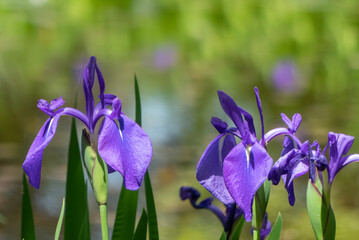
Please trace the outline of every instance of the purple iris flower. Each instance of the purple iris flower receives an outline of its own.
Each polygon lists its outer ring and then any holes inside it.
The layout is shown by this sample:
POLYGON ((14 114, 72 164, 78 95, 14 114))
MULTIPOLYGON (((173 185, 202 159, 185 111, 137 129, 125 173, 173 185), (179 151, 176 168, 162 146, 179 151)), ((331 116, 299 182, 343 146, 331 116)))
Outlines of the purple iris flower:
POLYGON ((218 199, 222 202, 227 205, 235 202, 244 212, 246 221, 251 221, 252 217, 252 204, 254 196, 256 192, 266 179, 272 165, 272 159, 267 152, 265 146, 266 143, 263 137, 264 133, 262 109, 258 89, 254 88, 262 125, 262 141, 258 141, 257 139, 252 116, 243 109, 236 105, 233 99, 223 92, 218 90, 219 101, 224 111, 234 123, 236 128, 228 128, 228 124, 217 118, 212 118, 212 123, 219 133, 219 134, 209 145, 202 156, 197 167, 197 178, 200 183, 218 199), (235 136, 242 140, 236 145, 235 136))
POLYGON ((239 208, 237 207, 235 203, 233 203, 225 205, 226 207, 226 213, 224 214, 219 208, 212 204, 213 200, 213 198, 208 198, 204 200, 199 203, 197 203, 197 201, 200 197, 200 193, 195 189, 191 187, 181 187, 180 190, 180 197, 182 201, 183 201, 187 199, 190 201, 192 206, 196 209, 207 209, 214 213, 221 222, 226 233, 231 233, 233 225, 237 219, 243 215, 243 211, 239 208))
POLYGON ((328 132, 328 143, 326 147, 325 152, 329 147, 329 156, 328 177, 328 181, 331 185, 337 173, 345 166, 350 163, 355 161, 359 161, 359 154, 353 154, 345 156, 348 152, 352 145, 354 140, 354 137, 340 133, 328 132))
POLYGON ((105 89, 105 83, 102 74, 97 65, 95 57, 91 57, 89 62, 84 72, 84 77, 83 86, 86 103, 86 114, 76 109, 67 107, 59 108, 65 103, 61 97, 49 103, 43 99, 39 100, 37 106, 45 113, 50 116, 40 130, 30 148, 23 164, 23 168, 28 177, 32 186, 39 189, 41 174, 41 170, 43 151, 52 139, 56 131, 59 118, 63 115, 68 115, 79 119, 88 129, 91 135, 94 134, 97 123, 103 118, 98 133, 98 152, 103 159, 108 165, 109 172, 117 171, 121 173, 124 179, 124 184, 127 189, 136 190, 140 187, 144 176, 152 157, 152 145, 149 138, 142 128, 121 112, 121 102, 116 96, 104 93, 105 89), (92 90, 95 78, 95 72, 98 79, 100 91, 100 102, 95 106, 92 90))

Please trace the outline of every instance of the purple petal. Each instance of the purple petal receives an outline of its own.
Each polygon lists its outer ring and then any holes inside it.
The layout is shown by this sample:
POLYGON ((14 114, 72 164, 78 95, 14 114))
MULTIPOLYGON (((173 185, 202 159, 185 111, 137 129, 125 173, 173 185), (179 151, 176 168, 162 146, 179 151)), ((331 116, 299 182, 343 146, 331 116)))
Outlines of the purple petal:
POLYGON ((114 169, 123 175, 125 187, 130 190, 137 190, 141 184, 144 176, 152 157, 152 145, 150 139, 140 126, 124 115, 121 115, 120 124, 120 130, 114 120, 110 119, 109 117, 105 117, 101 132, 99 133, 98 146, 99 153, 105 162, 114 169))
POLYGON ((117 98, 115 98, 112 103, 112 106, 113 110, 111 114, 110 113, 110 118, 115 119, 119 119, 121 114, 121 110, 122 106, 121 101, 117 98))
POLYGON ((335 133, 331 132, 328 134, 329 156, 329 180, 330 184, 333 181, 335 176, 344 165, 345 159, 344 161, 343 155, 344 155, 348 152, 352 145, 354 140, 354 137, 340 133, 335 133))
POLYGON ((223 174, 225 183, 229 192, 238 205, 244 212, 246 221, 251 221, 252 217, 252 206, 253 198, 257 190, 263 183, 267 177, 273 162, 272 158, 268 154, 265 148, 257 142, 254 145, 245 147, 243 144, 239 144, 233 148, 231 152, 228 154, 223 163, 223 174))
POLYGON ((59 118, 60 118, 61 114, 58 114, 53 117, 49 118, 42 127, 34 140, 28 152, 25 160, 23 164, 23 168, 26 174, 28 175, 30 184, 35 188, 39 188, 40 184, 41 174, 41 168, 42 162, 43 152, 46 147, 52 139, 56 131, 57 126, 59 118))
POLYGON ((215 196, 220 201, 225 204, 229 204, 234 202, 225 185, 223 177, 223 159, 227 156, 230 151, 236 144, 235 140, 233 135, 228 135, 224 138, 222 148, 220 145, 220 140, 226 134, 221 134, 214 139, 208 146, 202 156, 198 164, 196 177, 200 184, 215 196))
POLYGON ((300 125, 302 121, 302 118, 300 114, 299 113, 295 113, 292 118, 292 124, 293 128, 292 129, 294 134, 296 132, 300 125))
POLYGON ((218 91, 218 95, 221 106, 224 111, 230 118, 236 126, 240 132, 242 137, 246 135, 244 131, 245 131, 243 125, 243 121, 240 109, 239 108, 232 98, 225 93, 221 91, 218 91))
POLYGON ((90 131, 91 133, 93 130, 92 120, 94 109, 94 100, 92 92, 93 85, 94 83, 94 79, 96 64, 96 59, 95 57, 91 57, 87 66, 84 72, 84 77, 83 86, 86 103, 86 113, 89 119, 90 131))
POLYGON ((264 136, 264 127, 263 114, 261 102, 259 95, 259 91, 257 87, 254 88, 256 97, 257 105, 260 115, 261 120, 262 132, 262 140, 265 141, 264 136))
POLYGON ((53 110, 54 110, 61 107, 65 102, 62 98, 62 96, 60 96, 60 97, 51 101, 50 105, 50 109, 53 110))
POLYGON ((287 129, 285 128, 276 128, 271 130, 265 134, 264 138, 267 144, 274 138, 281 135, 286 135, 290 136, 290 137, 300 148, 302 145, 302 144, 298 138, 287 129))
POLYGON ((105 106, 104 92, 105 90, 105 82, 102 74, 97 65, 96 63, 96 71, 99 83, 100 93, 99 97, 100 97, 102 108, 106 107, 105 106))
POLYGON ((221 118, 213 117, 212 116, 211 121, 212 125, 215 127, 220 134, 225 133, 226 129, 227 131, 228 125, 228 124, 220 119, 221 118))
POLYGON ((359 154, 354 154, 347 156, 344 158, 343 159, 343 167, 352 162, 359 161, 359 154))
POLYGON ((291 120, 283 113, 281 113, 282 119, 283 121, 287 126, 290 131, 293 129, 293 125, 291 120))
POLYGON ((42 99, 39 99, 37 105, 37 106, 41 111, 50 116, 53 116, 54 114, 53 110, 51 109, 49 104, 46 100, 42 99))

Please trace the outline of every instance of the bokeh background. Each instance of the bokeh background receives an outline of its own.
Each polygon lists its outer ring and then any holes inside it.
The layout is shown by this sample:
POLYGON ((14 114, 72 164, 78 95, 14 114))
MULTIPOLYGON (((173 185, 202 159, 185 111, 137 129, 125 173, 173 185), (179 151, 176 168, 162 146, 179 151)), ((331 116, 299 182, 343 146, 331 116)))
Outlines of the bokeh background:
MULTIPOLYGON (((156 202, 161 239, 218 239, 222 229, 217 219, 205 210, 195 210, 179 199, 178 192, 181 185, 193 186, 199 189, 204 197, 210 196, 195 180, 196 164, 208 144, 217 134, 209 122, 212 115, 228 120, 218 104, 216 90, 223 90, 233 97, 238 104, 252 113, 259 129, 259 118, 253 91, 255 85, 260 89, 266 130, 283 125, 280 115, 282 111, 291 117, 296 111, 302 114, 303 122, 298 134, 301 139, 318 140, 323 148, 326 144, 328 131, 341 132, 359 137, 359 3, 354 0, 343 1, 321 0, 252 0, 248 1, 232 0, 175 0, 171 1, 161 0, 0 0, 0 239, 20 239, 20 227, 22 162, 32 141, 47 117, 35 106, 40 97, 49 100, 63 96, 67 106, 73 106, 79 89, 79 107, 84 110, 83 97, 81 90, 82 72, 90 56, 96 56, 106 82, 106 92, 117 95, 122 100, 124 113, 134 119, 134 98, 133 75, 137 73, 142 96, 143 126, 153 141, 154 155, 150 168, 156 202)), ((70 124, 70 117, 62 117, 55 137, 45 151, 40 190, 31 189, 37 237, 41 239, 53 238, 56 224, 65 190, 66 161, 70 124)), ((332 200, 337 222, 337 239, 349 239, 359 234, 359 165, 354 163, 343 169, 337 176, 332 189, 332 200)), ((305 192, 307 180, 305 176, 295 181, 297 201, 294 207, 289 206, 283 183, 273 187, 269 205, 269 219, 273 222, 280 210, 284 221, 282 239, 314 239, 305 204, 305 192)), ((109 224, 112 225, 122 178, 114 173, 110 178, 109 224)), ((93 239, 100 239, 99 215, 91 191, 88 191, 93 239)), ((281 144, 281 139, 268 145, 273 159, 277 159, 281 144)), ((249 223, 242 233, 244 239, 249 238, 249 223)), ((350 153, 359 152, 359 145, 355 141, 350 153)))

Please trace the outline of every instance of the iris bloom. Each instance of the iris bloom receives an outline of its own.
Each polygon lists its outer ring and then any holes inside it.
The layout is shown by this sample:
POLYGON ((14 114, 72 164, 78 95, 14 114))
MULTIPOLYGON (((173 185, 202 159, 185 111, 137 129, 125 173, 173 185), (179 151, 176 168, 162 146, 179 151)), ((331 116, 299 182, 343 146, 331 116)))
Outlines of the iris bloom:
POLYGON ((213 198, 208 198, 204 200, 199 203, 197 203, 197 201, 200 197, 200 193, 195 189, 191 187, 181 187, 180 190, 180 197, 182 201, 189 199, 189 202, 190 200, 192 206, 196 209, 207 209, 214 213, 221 222, 225 231, 225 232, 230 233, 232 230, 233 225, 237 219, 243 215, 243 211, 237 207, 234 203, 226 205, 226 213, 224 214, 219 208, 212 204, 213 198))
POLYGON ((45 113, 50 116, 40 130, 30 148, 23 164, 23 168, 28 177, 32 186, 39 188, 40 183, 43 152, 55 134, 59 118, 64 115, 68 115, 79 119, 88 129, 91 135, 95 133, 95 128, 103 117, 98 134, 98 152, 108 166, 109 172, 117 171, 121 173, 124 179, 124 184, 127 189, 133 190, 137 190, 140 186, 151 159, 152 155, 152 146, 149 138, 142 128, 121 112, 121 102, 116 96, 104 93, 105 89, 105 83, 102 75, 97 65, 95 57, 91 57, 89 62, 84 72, 84 77, 83 86, 86 103, 86 114, 76 109, 68 107, 59 108, 65 103, 61 97, 52 101, 49 103, 43 99, 39 100, 37 106, 45 113), (95 106, 92 90, 95 78, 95 72, 98 79, 100 91, 100 102, 95 106))
POLYGON ((353 154, 345 156, 348 152, 353 144, 354 138, 353 136, 346 135, 341 133, 337 133, 329 132, 328 135, 328 142, 325 150, 329 149, 329 156, 328 177, 328 181, 330 185, 331 185, 337 173, 345 166, 350 163, 355 161, 359 161, 359 154, 353 154))
POLYGON ((246 221, 251 221, 252 217, 252 205, 254 196, 256 192, 266 179, 273 162, 266 150, 263 135, 264 134, 262 110, 258 89, 254 88, 262 125, 262 140, 258 142, 252 116, 243 109, 236 105, 233 99, 223 92, 218 90, 219 101, 224 111, 237 127, 228 129, 228 124, 217 118, 212 118, 212 123, 219 133, 219 134, 209 145, 202 156, 197 167, 197 178, 200 183, 217 198, 226 205, 236 203, 244 212, 246 221), (235 136, 242 140, 236 145, 235 136))

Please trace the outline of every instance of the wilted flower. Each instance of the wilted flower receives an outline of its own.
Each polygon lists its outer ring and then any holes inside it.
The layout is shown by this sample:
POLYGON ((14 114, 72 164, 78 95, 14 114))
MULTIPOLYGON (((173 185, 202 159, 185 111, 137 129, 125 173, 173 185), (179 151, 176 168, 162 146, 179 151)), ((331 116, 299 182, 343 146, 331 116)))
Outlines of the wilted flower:
POLYGON ((98 151, 103 160, 109 165, 109 172, 117 171, 121 173, 124 178, 124 182, 126 189, 135 190, 139 188, 152 156, 152 147, 150 139, 140 126, 123 114, 121 110, 121 102, 116 96, 104 93, 105 89, 105 83, 102 74, 97 65, 95 57, 91 57, 89 62, 84 72, 83 88, 86 101, 86 115, 78 110, 71 107, 59 108, 65 103, 61 97, 54 100, 50 103, 42 99, 38 101, 38 107, 45 113, 50 116, 40 130, 30 148, 23 164, 23 168, 27 175, 32 186, 38 188, 40 184, 41 170, 43 151, 52 139, 56 131, 58 120, 63 115, 67 115, 72 116, 80 120, 87 127, 90 134, 94 134, 95 128, 100 119, 104 117, 98 132, 98 151), (98 79, 100 91, 100 102, 95 106, 92 90, 96 73, 98 79))

